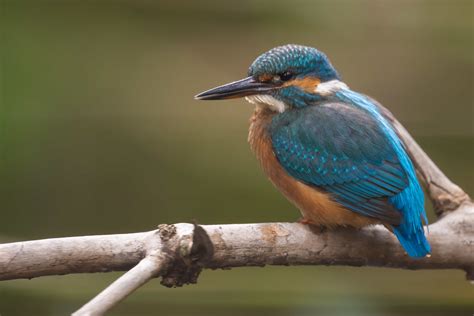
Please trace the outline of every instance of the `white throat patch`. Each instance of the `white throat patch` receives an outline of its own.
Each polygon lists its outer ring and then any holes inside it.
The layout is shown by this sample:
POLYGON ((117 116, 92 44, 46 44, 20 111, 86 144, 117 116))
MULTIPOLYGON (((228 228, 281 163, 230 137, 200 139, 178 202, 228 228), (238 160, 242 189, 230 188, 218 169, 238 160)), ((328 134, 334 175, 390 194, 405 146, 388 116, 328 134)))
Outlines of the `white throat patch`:
POLYGON ((316 87, 315 92, 323 96, 328 96, 333 94, 342 89, 349 89, 349 88, 344 82, 337 80, 332 80, 330 81, 321 83, 316 87))
POLYGON ((255 95, 244 97, 247 101, 260 107, 266 107, 273 111, 279 112, 280 113, 284 112, 288 107, 285 103, 269 95, 265 95, 261 94, 263 95, 255 95))

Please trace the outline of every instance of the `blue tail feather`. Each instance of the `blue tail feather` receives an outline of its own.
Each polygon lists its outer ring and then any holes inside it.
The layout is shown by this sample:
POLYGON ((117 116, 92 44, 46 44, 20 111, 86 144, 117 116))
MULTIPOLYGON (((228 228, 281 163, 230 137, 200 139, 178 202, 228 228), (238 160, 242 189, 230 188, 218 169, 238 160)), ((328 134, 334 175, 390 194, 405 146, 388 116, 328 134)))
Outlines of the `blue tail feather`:
POLYGON ((419 182, 412 178, 408 187, 403 191, 390 199, 390 202, 398 209, 402 211, 403 217, 401 224, 397 226, 393 226, 393 230, 401 245, 405 249, 409 256, 416 258, 420 258, 424 257, 431 252, 431 248, 425 236, 423 225, 423 223, 427 223, 426 214, 424 210, 424 198, 419 182))
POLYGON ((407 224, 403 224, 399 226, 394 226, 394 233, 398 239, 400 243, 410 257, 416 258, 420 258, 424 257, 431 252, 431 248, 424 234, 422 226, 417 228, 413 233, 413 229, 407 228, 407 224), (409 231, 412 230, 412 232, 409 231))

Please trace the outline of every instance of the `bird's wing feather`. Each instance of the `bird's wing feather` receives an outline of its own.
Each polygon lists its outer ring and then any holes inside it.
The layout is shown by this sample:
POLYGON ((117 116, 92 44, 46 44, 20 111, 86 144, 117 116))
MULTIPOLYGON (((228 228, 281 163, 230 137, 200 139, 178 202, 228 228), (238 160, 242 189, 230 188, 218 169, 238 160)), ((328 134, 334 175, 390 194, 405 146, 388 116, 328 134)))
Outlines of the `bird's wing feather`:
POLYGON ((366 216, 374 217, 391 224, 399 224, 401 219, 401 213, 387 202, 388 198, 397 194, 407 187, 408 183, 407 175, 399 162, 395 152, 375 120, 363 110, 341 103, 327 103, 281 113, 273 118, 270 128, 273 149, 279 162, 291 176, 307 184, 318 187, 332 194, 336 200, 351 210, 366 216))

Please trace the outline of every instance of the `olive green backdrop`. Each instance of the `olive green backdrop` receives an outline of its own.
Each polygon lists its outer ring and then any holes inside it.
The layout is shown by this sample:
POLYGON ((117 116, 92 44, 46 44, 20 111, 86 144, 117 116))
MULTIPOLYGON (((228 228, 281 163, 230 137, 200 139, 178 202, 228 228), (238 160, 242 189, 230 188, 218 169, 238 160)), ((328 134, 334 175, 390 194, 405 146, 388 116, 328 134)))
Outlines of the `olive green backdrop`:
MULTIPOLYGON (((295 43, 315 46, 327 53, 349 87, 370 94, 393 111, 446 174, 469 193, 474 195, 473 32, 473 1, 465 1, 161 1, 0 1, 0 208, 0 242, 77 235, 134 232, 154 229, 158 224, 179 222, 226 223, 293 221, 300 215, 266 180, 246 143, 248 120, 253 107, 242 100, 223 102, 199 102, 192 99, 198 92, 245 76, 249 64, 262 52, 280 44, 295 43)), ((177 289, 162 288, 157 281, 148 283, 113 311, 114 315, 302 315, 471 315, 474 310, 474 287, 464 280, 463 273, 455 271, 404 271, 384 269, 332 267, 267 267, 203 272, 199 284, 177 289)), ((0 282, 0 315, 64 315, 78 308, 121 274, 112 273, 50 277, 0 282)))

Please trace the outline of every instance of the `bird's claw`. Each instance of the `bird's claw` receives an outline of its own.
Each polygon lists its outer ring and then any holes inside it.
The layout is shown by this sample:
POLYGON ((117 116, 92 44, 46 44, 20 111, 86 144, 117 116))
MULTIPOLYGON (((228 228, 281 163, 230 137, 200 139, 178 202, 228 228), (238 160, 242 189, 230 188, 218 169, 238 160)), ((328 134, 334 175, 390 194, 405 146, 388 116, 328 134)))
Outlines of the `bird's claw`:
POLYGON ((312 232, 315 233, 319 234, 324 232, 328 229, 327 228, 316 223, 309 219, 305 218, 299 218, 297 222, 304 225, 307 225, 312 232))

